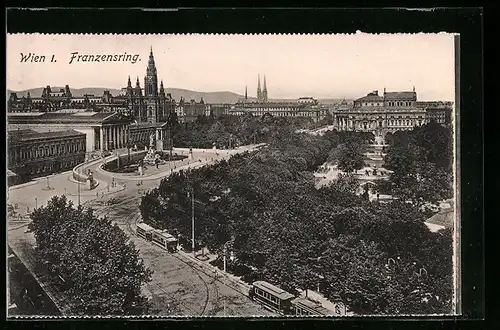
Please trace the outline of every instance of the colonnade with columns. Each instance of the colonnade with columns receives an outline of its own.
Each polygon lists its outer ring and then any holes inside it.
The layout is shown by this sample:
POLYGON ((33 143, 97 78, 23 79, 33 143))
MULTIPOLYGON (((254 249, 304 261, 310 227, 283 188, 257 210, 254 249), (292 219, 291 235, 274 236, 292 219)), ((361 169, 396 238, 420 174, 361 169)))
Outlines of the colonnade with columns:
POLYGON ((100 141, 101 151, 122 148, 126 148, 129 141, 129 125, 123 124, 114 124, 112 125, 105 125, 101 126, 100 131, 100 141))

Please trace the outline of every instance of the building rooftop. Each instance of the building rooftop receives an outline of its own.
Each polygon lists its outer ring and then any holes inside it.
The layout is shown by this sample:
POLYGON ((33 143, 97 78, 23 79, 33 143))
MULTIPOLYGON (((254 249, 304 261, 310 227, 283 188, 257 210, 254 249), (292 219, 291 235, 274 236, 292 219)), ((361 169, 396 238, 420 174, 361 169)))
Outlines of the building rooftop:
POLYGON ((425 113, 425 109, 420 108, 416 107, 400 107, 372 106, 361 106, 359 107, 352 108, 347 109, 343 109, 347 112, 351 112, 355 113, 360 112, 369 112, 367 113, 376 112, 402 112, 400 113, 409 112, 420 112, 425 113))
POLYGON ((378 95, 378 91, 374 91, 370 93, 369 93, 365 96, 362 97, 355 100, 355 102, 381 102, 385 99, 382 96, 378 95))
POLYGON ((416 92, 412 91, 402 91, 400 92, 385 92, 384 95, 385 100, 416 100, 416 92))
POLYGON ((292 304, 306 307, 314 310, 319 315, 327 316, 329 315, 333 315, 336 313, 332 310, 330 310, 322 306, 320 302, 315 302, 307 298, 303 297, 297 297, 291 301, 292 304))
POLYGON ((43 132, 38 132, 31 130, 13 130, 8 132, 8 137, 11 143, 28 141, 58 138, 71 137, 79 137, 77 136, 86 137, 85 133, 78 132, 74 130, 59 131, 43 132))
POLYGON ((154 229, 154 228, 144 223, 139 223, 138 222, 137 227, 142 229, 146 231, 153 231, 154 229))
POLYGON ((448 208, 440 210, 439 212, 433 215, 433 216, 426 220, 427 223, 434 224, 446 227, 447 228, 453 228, 454 226, 455 214, 453 207, 448 208))
POLYGON ((131 120, 117 113, 107 112, 80 112, 72 113, 50 112, 40 112, 38 113, 7 113, 7 119, 8 123, 20 124, 25 123, 83 123, 98 124, 106 122, 127 122, 131 120))

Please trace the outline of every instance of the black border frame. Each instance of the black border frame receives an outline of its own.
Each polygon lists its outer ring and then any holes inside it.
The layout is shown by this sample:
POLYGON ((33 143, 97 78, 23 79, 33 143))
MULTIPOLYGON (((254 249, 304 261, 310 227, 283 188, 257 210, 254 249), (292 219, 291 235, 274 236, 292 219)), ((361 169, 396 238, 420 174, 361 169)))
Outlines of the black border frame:
MULTIPOLYGON (((274 328, 330 328, 335 321, 335 326, 354 326, 362 329, 375 327, 394 328, 461 328, 465 325, 474 329, 483 328, 477 323, 473 324, 459 320, 481 320, 486 316, 484 271, 483 160, 483 10, 479 8, 445 8, 430 10, 385 9, 377 8, 325 9, 186 9, 162 11, 152 11, 137 9, 74 9, 59 8, 46 10, 6 9, 7 33, 353 33, 358 30, 371 33, 419 33, 452 32, 460 34, 461 51, 460 82, 461 97, 460 120, 461 205, 462 229, 461 235, 462 247, 462 289, 463 317, 443 317, 430 322, 424 318, 413 318, 420 322, 410 322, 402 318, 383 318, 336 320, 270 320, 254 319, 244 324, 261 329, 274 328)), ((25 329, 29 327, 57 328, 64 325, 86 329, 97 326, 108 328, 112 323, 118 328, 142 328, 146 326, 153 329, 165 326, 182 327, 188 325, 200 328, 241 327, 244 319, 200 319, 154 322, 146 320, 119 320, 115 321, 65 319, 61 321, 8 321, 8 329, 25 329)))

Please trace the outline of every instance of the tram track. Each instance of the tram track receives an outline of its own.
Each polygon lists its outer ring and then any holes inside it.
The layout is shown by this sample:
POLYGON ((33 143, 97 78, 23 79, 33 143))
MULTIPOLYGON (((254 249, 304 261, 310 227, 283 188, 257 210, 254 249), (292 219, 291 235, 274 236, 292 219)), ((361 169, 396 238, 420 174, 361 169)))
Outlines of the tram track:
MULTIPOLYGON (((207 307, 210 301, 210 291, 209 286, 207 282, 203 277, 200 272, 196 267, 194 262, 184 260, 184 259, 174 254, 170 255, 175 258, 190 268, 202 282, 206 293, 206 297, 200 315, 201 316, 205 314, 207 307)), ((132 222, 136 217, 140 217, 140 213, 136 212, 130 217, 126 217, 124 224, 131 235, 136 234, 132 228, 132 222)), ((133 196, 122 201, 116 204, 110 205, 113 207, 120 206, 130 202, 135 199, 140 198, 139 196, 133 196)), ((169 294, 159 286, 156 288, 167 294, 169 294)), ((181 302, 180 304, 185 307, 192 312, 195 312, 182 303, 181 302)), ((147 284, 147 288, 151 286, 150 284, 147 284)), ((98 210, 102 212, 107 210, 98 210)))
POLYGON ((201 317, 205 312, 207 307, 210 300, 210 292, 207 281, 206 282, 202 275, 201 277, 200 271, 198 270, 191 264, 192 262, 184 260, 180 257, 174 254, 172 254, 173 257, 190 267, 194 273, 198 276, 204 285, 206 292, 206 298, 201 312, 200 315, 201 317))
MULTIPOLYGON (((219 289, 217 283, 218 282, 244 296, 245 295, 215 276, 211 276, 208 271, 194 261, 187 260, 185 256, 173 254, 169 255, 173 257, 191 269, 194 274, 199 278, 203 285, 205 293, 205 297, 201 311, 197 313, 179 300, 176 300, 176 303, 180 304, 184 310, 186 310, 193 315, 199 314, 199 316, 206 315, 207 312, 216 313, 222 310, 225 306, 221 308, 221 304, 222 294, 219 289), (208 310, 210 303, 214 305, 212 309, 208 310), (207 281, 204 277, 212 278, 212 281, 207 281)), ((115 204, 108 205, 104 204, 110 199, 100 201, 99 205, 88 205, 92 207, 99 207, 94 211, 97 216, 108 214, 113 222, 117 224, 132 237, 136 233, 132 227, 132 223, 140 217, 140 212, 136 211, 127 216, 121 217, 116 213, 125 211, 129 208, 125 205, 131 205, 132 201, 140 200, 141 196, 129 196, 120 201, 115 204), (112 220, 117 217, 119 220, 112 220)), ((155 307, 157 310, 161 310, 161 297, 153 293, 155 289, 167 295, 172 295, 164 290, 161 284, 151 284, 147 283, 146 288, 153 294, 155 307)))

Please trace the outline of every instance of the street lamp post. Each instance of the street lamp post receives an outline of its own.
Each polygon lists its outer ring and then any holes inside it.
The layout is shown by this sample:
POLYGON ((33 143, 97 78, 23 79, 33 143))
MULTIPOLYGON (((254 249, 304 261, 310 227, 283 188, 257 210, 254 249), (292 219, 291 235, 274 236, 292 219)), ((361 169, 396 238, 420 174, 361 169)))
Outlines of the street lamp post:
POLYGON ((35 198, 35 209, 37 209, 37 202, 38 198, 36 196, 35 198))
MULTIPOLYGON (((77 188, 78 202, 78 206, 80 206, 80 177, 78 177, 77 184, 78 185, 77 188)), ((79 174, 81 174, 80 172, 79 174)))
POLYGON ((196 256, 195 251, 195 210, 194 197, 195 199, 194 192, 194 187, 191 187, 192 211, 192 249, 193 257, 195 257, 196 256))

